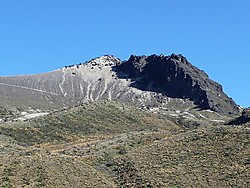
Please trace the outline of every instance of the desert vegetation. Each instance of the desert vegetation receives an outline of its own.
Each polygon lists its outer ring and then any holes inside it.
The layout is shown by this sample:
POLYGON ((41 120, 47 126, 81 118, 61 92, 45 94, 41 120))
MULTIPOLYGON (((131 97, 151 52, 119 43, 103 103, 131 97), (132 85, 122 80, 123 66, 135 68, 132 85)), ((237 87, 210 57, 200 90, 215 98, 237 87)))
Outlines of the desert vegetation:
POLYGON ((54 113, 47 116, 21 122, 3 123, 0 127, 1 154, 0 167, 0 187, 133 187, 249 187, 250 154, 250 129, 246 126, 228 126, 222 125, 200 126, 193 128, 188 128, 172 121, 161 113, 155 113, 142 110, 135 106, 116 102, 101 101, 89 103, 54 113))

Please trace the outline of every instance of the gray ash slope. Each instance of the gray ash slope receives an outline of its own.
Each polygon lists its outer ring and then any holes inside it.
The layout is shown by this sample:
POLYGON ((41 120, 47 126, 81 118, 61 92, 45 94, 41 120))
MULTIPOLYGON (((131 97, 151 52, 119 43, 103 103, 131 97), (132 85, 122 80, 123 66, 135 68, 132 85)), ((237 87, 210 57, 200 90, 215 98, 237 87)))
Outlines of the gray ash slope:
POLYGON ((167 105, 168 101, 174 98, 189 100, 193 101, 197 108, 204 109, 209 109, 220 113, 229 114, 237 114, 239 109, 235 102, 224 93, 221 85, 209 79, 208 75, 189 63, 186 58, 181 55, 172 55, 168 56, 161 55, 141 56, 131 56, 128 61, 123 62, 116 58, 110 55, 103 56, 89 61, 83 64, 68 66, 48 73, 33 75, 27 75, 8 77, 0 77, 0 97, 1 95, 0 105, 8 105, 23 108, 29 107, 45 109, 62 107, 73 106, 89 101, 95 101, 100 99, 117 100, 123 102, 130 102, 141 105, 155 107, 161 105, 167 105))

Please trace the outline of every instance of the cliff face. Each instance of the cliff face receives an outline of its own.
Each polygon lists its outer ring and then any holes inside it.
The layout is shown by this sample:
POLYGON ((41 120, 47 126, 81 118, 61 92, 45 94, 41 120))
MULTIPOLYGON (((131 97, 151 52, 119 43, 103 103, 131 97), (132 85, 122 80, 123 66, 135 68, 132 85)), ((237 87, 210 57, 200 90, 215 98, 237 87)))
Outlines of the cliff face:
POLYGON ((122 62, 118 59, 110 55, 99 57, 83 64, 68 66, 48 73, 33 75, 27 75, 11 77, 0 77, 0 92, 1 98, 0 105, 7 104, 19 107, 50 108, 54 108, 77 105, 87 101, 95 101, 100 99, 117 100, 123 102, 130 102, 145 106, 155 106, 165 104, 170 100, 174 98, 191 100, 198 108, 205 109, 209 109, 226 114, 232 113, 234 114, 240 112, 234 101, 227 96, 223 91, 221 85, 209 79, 208 75, 189 63, 186 58, 181 55, 172 55, 168 56, 161 55, 141 56, 132 56, 126 61, 122 62))
POLYGON ((221 85, 211 80, 205 72, 199 69, 188 62, 186 58, 181 55, 173 54, 169 56, 160 55, 160 56, 155 55, 147 56, 131 56, 128 60, 118 67, 118 70, 127 74, 129 78, 134 79, 133 86, 141 90, 147 90, 162 93, 167 96, 173 98, 191 99, 199 108, 206 109, 210 109, 218 112, 227 113, 238 113, 239 110, 235 102, 224 93, 221 85))

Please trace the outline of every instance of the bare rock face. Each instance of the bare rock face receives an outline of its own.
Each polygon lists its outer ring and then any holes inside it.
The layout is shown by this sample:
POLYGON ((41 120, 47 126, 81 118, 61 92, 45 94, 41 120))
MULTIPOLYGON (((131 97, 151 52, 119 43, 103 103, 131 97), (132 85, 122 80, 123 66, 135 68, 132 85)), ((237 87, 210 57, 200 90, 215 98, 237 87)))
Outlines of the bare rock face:
POLYGON ((147 56, 131 56, 129 60, 118 67, 119 71, 123 72, 129 75, 128 77, 134 80, 133 87, 137 88, 141 90, 152 91, 163 94, 169 97, 176 98, 189 99, 193 101, 199 108, 204 109, 210 109, 217 112, 233 114, 238 113, 239 109, 235 102, 224 93, 221 85, 211 80, 206 73, 189 63, 186 58, 181 55, 173 54, 169 56, 160 55, 160 56, 155 55, 147 56))
POLYGON ((243 110, 242 115, 245 119, 246 118, 250 119, 250 108, 247 108, 243 110))
POLYGON ((239 125, 244 124, 250 122, 250 108, 247 108, 242 111, 242 115, 234 119, 227 123, 227 125, 239 125))
POLYGON ((205 73, 189 63, 186 58, 181 55, 173 54, 169 56, 160 55, 142 56, 131 56, 128 60, 123 62, 111 55, 108 55, 93 59, 83 64, 68 66, 62 68, 48 73, 32 75, 27 75, 8 77, 0 77, 0 94, 1 96, 0 105, 6 104, 22 108, 28 107, 37 108, 53 108, 73 106, 89 101, 95 101, 101 99, 114 100, 118 100, 122 102, 130 102, 145 106, 156 106, 167 103, 170 99, 191 100, 199 109, 209 109, 220 113, 229 114, 235 114, 240 111, 234 101, 223 92, 221 85, 209 79, 206 73, 205 73))

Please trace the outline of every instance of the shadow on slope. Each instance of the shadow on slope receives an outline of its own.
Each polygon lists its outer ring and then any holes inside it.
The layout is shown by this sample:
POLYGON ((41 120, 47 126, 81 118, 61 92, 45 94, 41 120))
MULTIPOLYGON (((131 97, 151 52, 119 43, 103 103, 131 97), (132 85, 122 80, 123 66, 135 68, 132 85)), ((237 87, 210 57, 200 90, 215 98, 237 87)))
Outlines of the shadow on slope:
POLYGON ((157 93, 161 93, 167 97, 185 99, 189 99, 194 102, 195 105, 202 109, 209 109, 223 113, 238 113, 239 110, 233 100, 228 97, 222 90, 222 86, 210 79, 206 73, 189 63, 186 58, 181 55, 172 54, 171 56, 158 55, 144 56, 131 56, 130 59, 115 67, 113 69, 117 74, 119 78, 131 79, 132 83, 131 86, 144 91, 152 91, 157 93))

